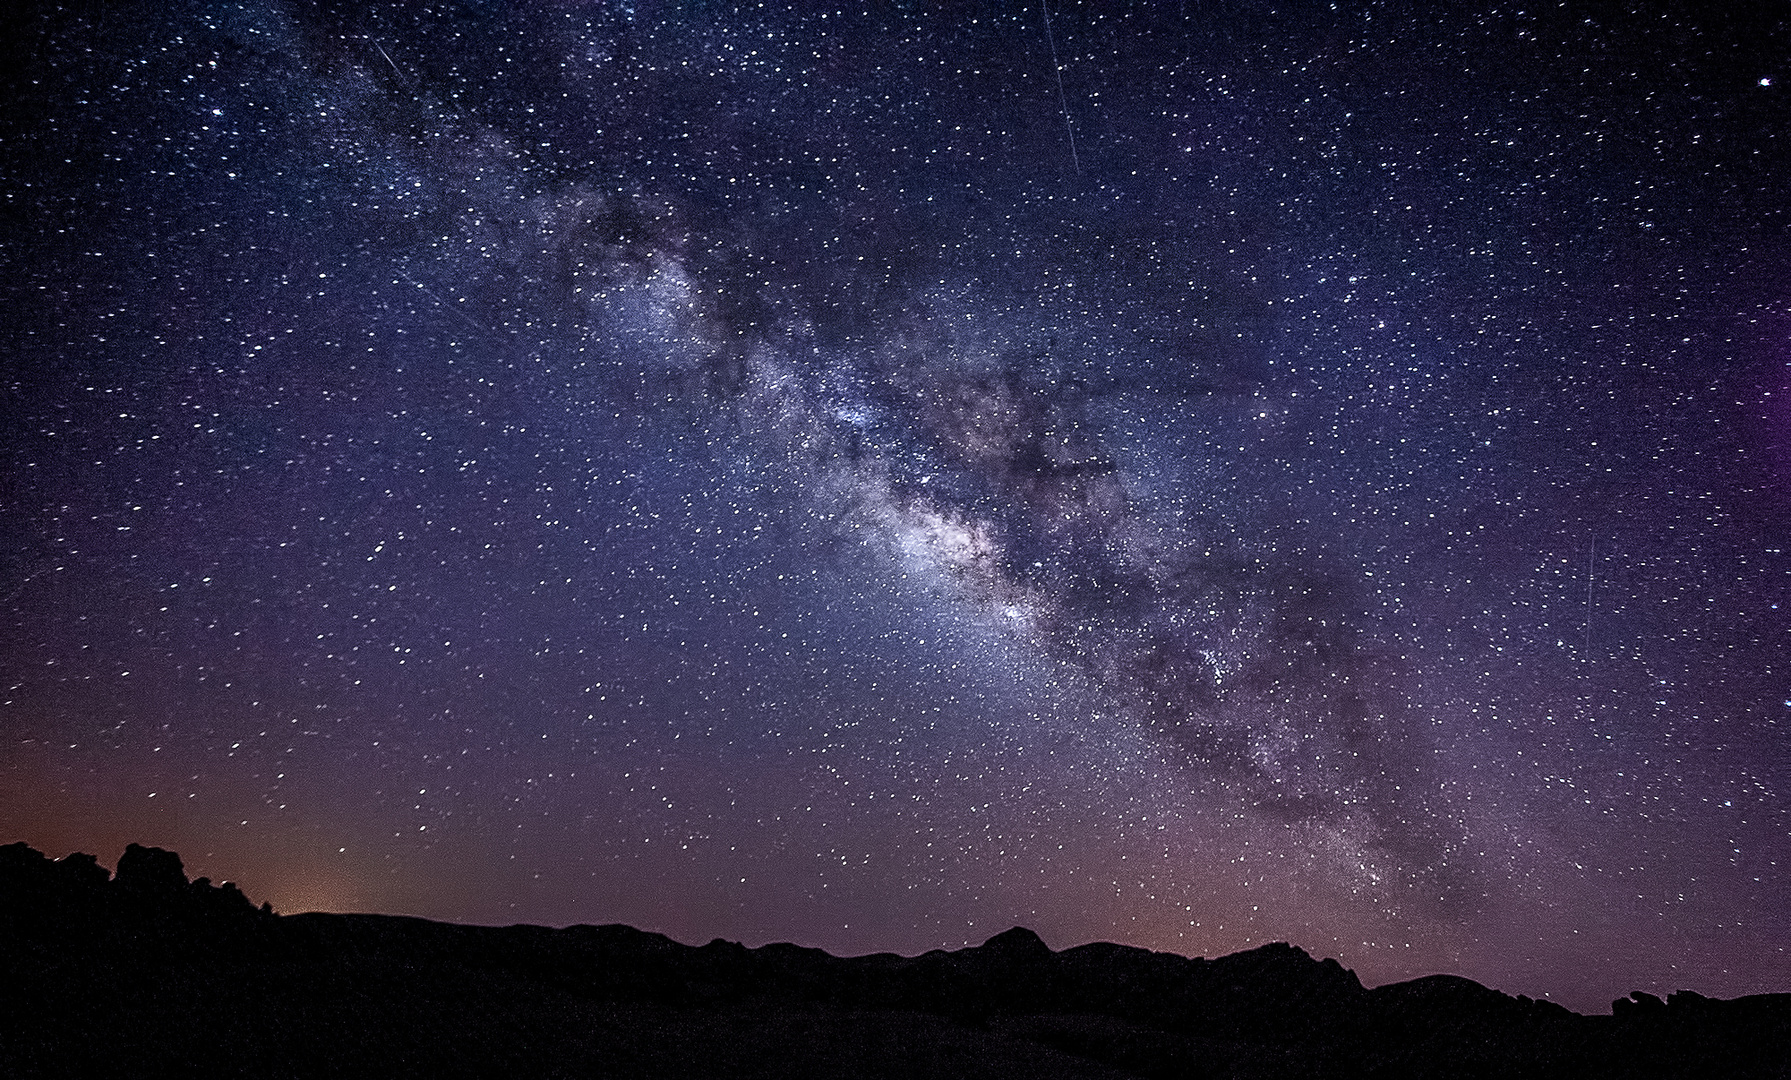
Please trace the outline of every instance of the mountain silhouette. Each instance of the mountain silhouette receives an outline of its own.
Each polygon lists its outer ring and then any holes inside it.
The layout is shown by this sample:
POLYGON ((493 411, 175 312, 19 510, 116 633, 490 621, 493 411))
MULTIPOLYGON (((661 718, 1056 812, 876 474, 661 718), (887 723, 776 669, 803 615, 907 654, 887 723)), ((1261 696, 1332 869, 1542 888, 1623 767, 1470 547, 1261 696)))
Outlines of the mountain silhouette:
POLYGON ((0 1073, 9 1077, 185 1075, 199 1077, 914 1077, 1167 1078, 1791 1077, 1791 993, 1718 1000, 1683 991, 1664 1000, 1638 992, 1613 1004, 1612 1016, 1588 1016, 1443 974, 1366 990, 1352 972, 1283 942, 1208 961, 1101 942, 1053 952, 1033 931, 1016 927, 961 951, 845 958, 787 943, 752 949, 720 939, 695 947, 626 926, 479 927, 367 914, 277 914, 231 885, 188 880, 178 854, 130 844, 112 875, 85 853, 53 860, 19 842, 0 848, 0 967, 12 1005, 0 1009, 0 1073))

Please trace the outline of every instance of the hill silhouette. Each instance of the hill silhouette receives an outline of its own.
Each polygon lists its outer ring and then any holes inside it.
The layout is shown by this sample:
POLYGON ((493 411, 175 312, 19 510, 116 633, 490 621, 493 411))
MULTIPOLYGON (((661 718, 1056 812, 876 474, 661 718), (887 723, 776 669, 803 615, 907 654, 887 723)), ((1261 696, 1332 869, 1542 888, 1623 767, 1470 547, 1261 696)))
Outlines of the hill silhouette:
POLYGON ((0 959, 13 1003, 0 1011, 0 1072, 12 1077, 178 1074, 196 1076, 904 1077, 1041 1078, 1791 1077, 1791 993, 1717 1001, 1684 991, 1663 1000, 1640 992, 1614 1003, 1612 1016, 1587 1016, 1442 974, 1368 990, 1342 966, 1281 943, 1207 961, 1101 942, 1053 952, 1034 932, 1017 927, 962 951, 844 958, 786 943, 750 949, 721 939, 696 947, 626 926, 478 927, 370 914, 277 914, 231 885, 188 880, 178 854, 130 844, 112 875, 85 853, 53 860, 21 843, 0 847, 0 959))

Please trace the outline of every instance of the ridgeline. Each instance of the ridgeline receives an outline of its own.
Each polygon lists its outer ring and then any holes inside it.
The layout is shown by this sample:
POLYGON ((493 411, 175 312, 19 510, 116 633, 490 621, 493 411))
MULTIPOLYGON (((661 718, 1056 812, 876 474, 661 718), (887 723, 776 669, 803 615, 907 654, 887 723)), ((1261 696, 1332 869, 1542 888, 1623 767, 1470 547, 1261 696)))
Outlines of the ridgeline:
POLYGON ((188 880, 177 854, 130 844, 112 875, 87 854, 52 860, 21 843, 0 847, 0 963, 13 1003, 0 1010, 0 1073, 12 1078, 66 1076, 440 1077, 995 1078, 1473 1078, 1791 1077, 1791 993, 1718 1000, 1683 991, 1665 1001, 1639 992, 1614 1003, 1612 1016, 1587 1016, 1444 974, 1366 990, 1352 972, 1283 943, 1206 961, 1102 942, 1056 952, 1021 927, 960 951, 844 958, 785 943, 753 949, 719 939, 697 948, 625 926, 478 927, 366 914, 277 914, 231 885, 188 880))

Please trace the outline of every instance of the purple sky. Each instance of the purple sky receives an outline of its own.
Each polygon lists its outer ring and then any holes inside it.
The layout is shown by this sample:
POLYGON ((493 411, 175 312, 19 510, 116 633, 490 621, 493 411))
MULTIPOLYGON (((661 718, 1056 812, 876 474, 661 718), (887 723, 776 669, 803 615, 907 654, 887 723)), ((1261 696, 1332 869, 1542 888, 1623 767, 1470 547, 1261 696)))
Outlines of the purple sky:
POLYGON ((1787 22, 1762 13, 1414 13, 1389 3, 1286 16, 1263 5, 1081 4, 1018 4, 400 4, 251 2, 34 6, 8 17, 0 143, 2 363, 0 838, 115 860, 127 840, 161 845, 281 909, 382 910, 473 922, 627 922, 685 939, 791 940, 845 953, 957 946, 1024 923, 1057 948, 1101 938, 1208 957, 1286 939, 1381 982, 1444 970, 1591 1011, 1632 989, 1729 995, 1791 989, 1791 640, 1791 257, 1787 22))

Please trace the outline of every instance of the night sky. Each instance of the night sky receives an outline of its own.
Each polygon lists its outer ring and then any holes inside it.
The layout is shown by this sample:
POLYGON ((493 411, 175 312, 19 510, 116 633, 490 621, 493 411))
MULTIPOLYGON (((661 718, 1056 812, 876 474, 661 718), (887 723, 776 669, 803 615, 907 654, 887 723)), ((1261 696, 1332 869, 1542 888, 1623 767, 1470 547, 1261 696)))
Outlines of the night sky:
POLYGON ((957 947, 1023 923, 1057 947, 1105 939, 1206 957, 1286 939, 1381 982, 1444 970, 1589 1011, 1630 990, 1791 991, 1791 18, 1779 3, 1653 7, 1151 3, 682 3, 89 2, 9 7, 0 48, 0 840, 115 859, 128 840, 160 845, 281 910, 376 910, 479 923, 627 922, 686 940, 795 941, 841 953, 957 947))

